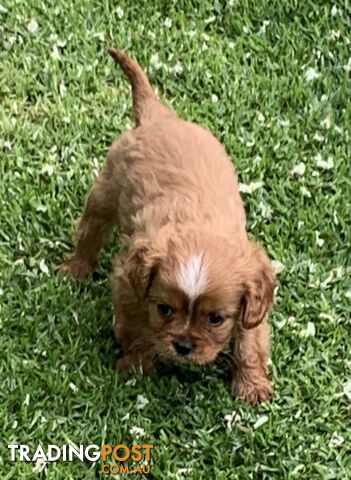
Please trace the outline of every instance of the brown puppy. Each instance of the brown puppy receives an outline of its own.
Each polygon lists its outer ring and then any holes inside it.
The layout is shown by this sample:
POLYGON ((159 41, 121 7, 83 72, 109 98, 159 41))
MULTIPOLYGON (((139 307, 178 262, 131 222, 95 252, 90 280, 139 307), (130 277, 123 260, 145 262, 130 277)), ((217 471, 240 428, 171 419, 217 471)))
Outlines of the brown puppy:
POLYGON ((77 246, 71 257, 60 268, 76 277, 84 277, 94 268, 101 248, 111 228, 117 224, 123 228, 125 249, 115 260, 113 272, 113 297, 117 320, 116 333, 122 344, 124 355, 117 363, 118 371, 130 371, 134 365, 141 365, 145 373, 152 371, 154 357, 159 355, 178 360, 201 364, 212 361, 229 343, 233 347, 233 391, 235 395, 252 403, 268 400, 273 390, 267 376, 267 363, 269 355, 269 331, 267 317, 272 304, 275 280, 271 265, 264 251, 248 239, 245 227, 245 215, 234 168, 224 149, 211 133, 197 125, 180 119, 157 100, 146 76, 138 64, 122 51, 111 48, 109 52, 119 64, 132 85, 134 112, 137 127, 123 135, 110 149, 105 166, 90 193, 77 232, 77 246))

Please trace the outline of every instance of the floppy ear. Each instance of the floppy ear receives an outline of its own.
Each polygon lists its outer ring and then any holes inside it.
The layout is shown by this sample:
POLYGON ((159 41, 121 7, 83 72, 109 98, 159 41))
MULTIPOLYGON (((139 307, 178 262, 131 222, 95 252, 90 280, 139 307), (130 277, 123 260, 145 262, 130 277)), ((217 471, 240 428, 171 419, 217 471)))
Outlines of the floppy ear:
POLYGON ((130 284, 138 297, 141 298, 145 298, 151 285, 160 261, 160 256, 154 249, 150 240, 146 238, 139 238, 131 244, 125 266, 125 272, 130 284))
POLYGON ((275 282, 275 275, 270 262, 263 250, 255 245, 250 261, 250 266, 247 271, 248 278, 244 283, 244 294, 242 300, 242 307, 241 314, 242 324, 245 329, 250 329, 256 327, 266 318, 273 303, 275 282))

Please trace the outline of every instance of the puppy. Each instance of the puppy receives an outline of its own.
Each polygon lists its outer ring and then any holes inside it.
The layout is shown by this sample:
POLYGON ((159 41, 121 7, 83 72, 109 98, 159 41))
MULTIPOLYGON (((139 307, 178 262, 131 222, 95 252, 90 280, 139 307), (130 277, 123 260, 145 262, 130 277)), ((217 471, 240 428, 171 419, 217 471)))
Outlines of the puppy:
POLYGON ((122 51, 110 47, 109 52, 120 66, 131 83, 136 128, 124 134, 109 150, 106 164, 91 191, 78 226, 74 253, 62 264, 61 269, 77 278, 85 277, 96 265, 99 252, 111 228, 117 224, 122 227, 124 251, 116 257, 113 268, 113 301, 117 320, 115 332, 121 343, 124 355, 116 364, 117 371, 129 371, 138 364, 146 374, 151 372, 155 358, 161 356, 184 362, 202 364, 213 361, 224 348, 231 344, 233 361, 232 386, 233 394, 253 404, 266 400, 272 395, 272 386, 267 377, 267 364, 269 356, 269 330, 267 319, 273 300, 275 276, 264 250, 249 240, 245 228, 245 213, 234 168, 224 149, 209 131, 195 124, 182 120, 172 111, 158 101, 146 76, 138 64, 122 51))

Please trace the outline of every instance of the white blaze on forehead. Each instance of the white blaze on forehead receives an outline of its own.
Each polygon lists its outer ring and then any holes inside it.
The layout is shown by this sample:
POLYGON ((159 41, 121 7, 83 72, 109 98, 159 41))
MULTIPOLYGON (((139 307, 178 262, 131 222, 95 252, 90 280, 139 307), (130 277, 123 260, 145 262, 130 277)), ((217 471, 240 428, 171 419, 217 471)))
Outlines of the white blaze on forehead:
POLYGON ((188 295, 190 299, 194 299, 198 296, 205 291, 207 283, 208 273, 207 274, 208 267, 203 261, 203 255, 202 254, 198 255, 192 255, 187 261, 181 268, 177 275, 177 281, 180 288, 188 295))

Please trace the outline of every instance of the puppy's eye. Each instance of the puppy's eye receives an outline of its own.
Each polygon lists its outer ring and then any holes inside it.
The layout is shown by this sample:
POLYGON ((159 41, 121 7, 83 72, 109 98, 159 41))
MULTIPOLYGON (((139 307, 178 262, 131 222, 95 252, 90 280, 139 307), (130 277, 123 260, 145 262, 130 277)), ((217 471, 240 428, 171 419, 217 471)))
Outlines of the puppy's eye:
POLYGON ((159 314, 165 317, 170 317, 174 313, 173 309, 169 305, 160 303, 161 304, 157 304, 157 307, 159 314))
POLYGON ((210 312, 208 316, 208 320, 212 326, 218 326, 222 324, 224 320, 224 318, 220 315, 214 312, 210 312))

